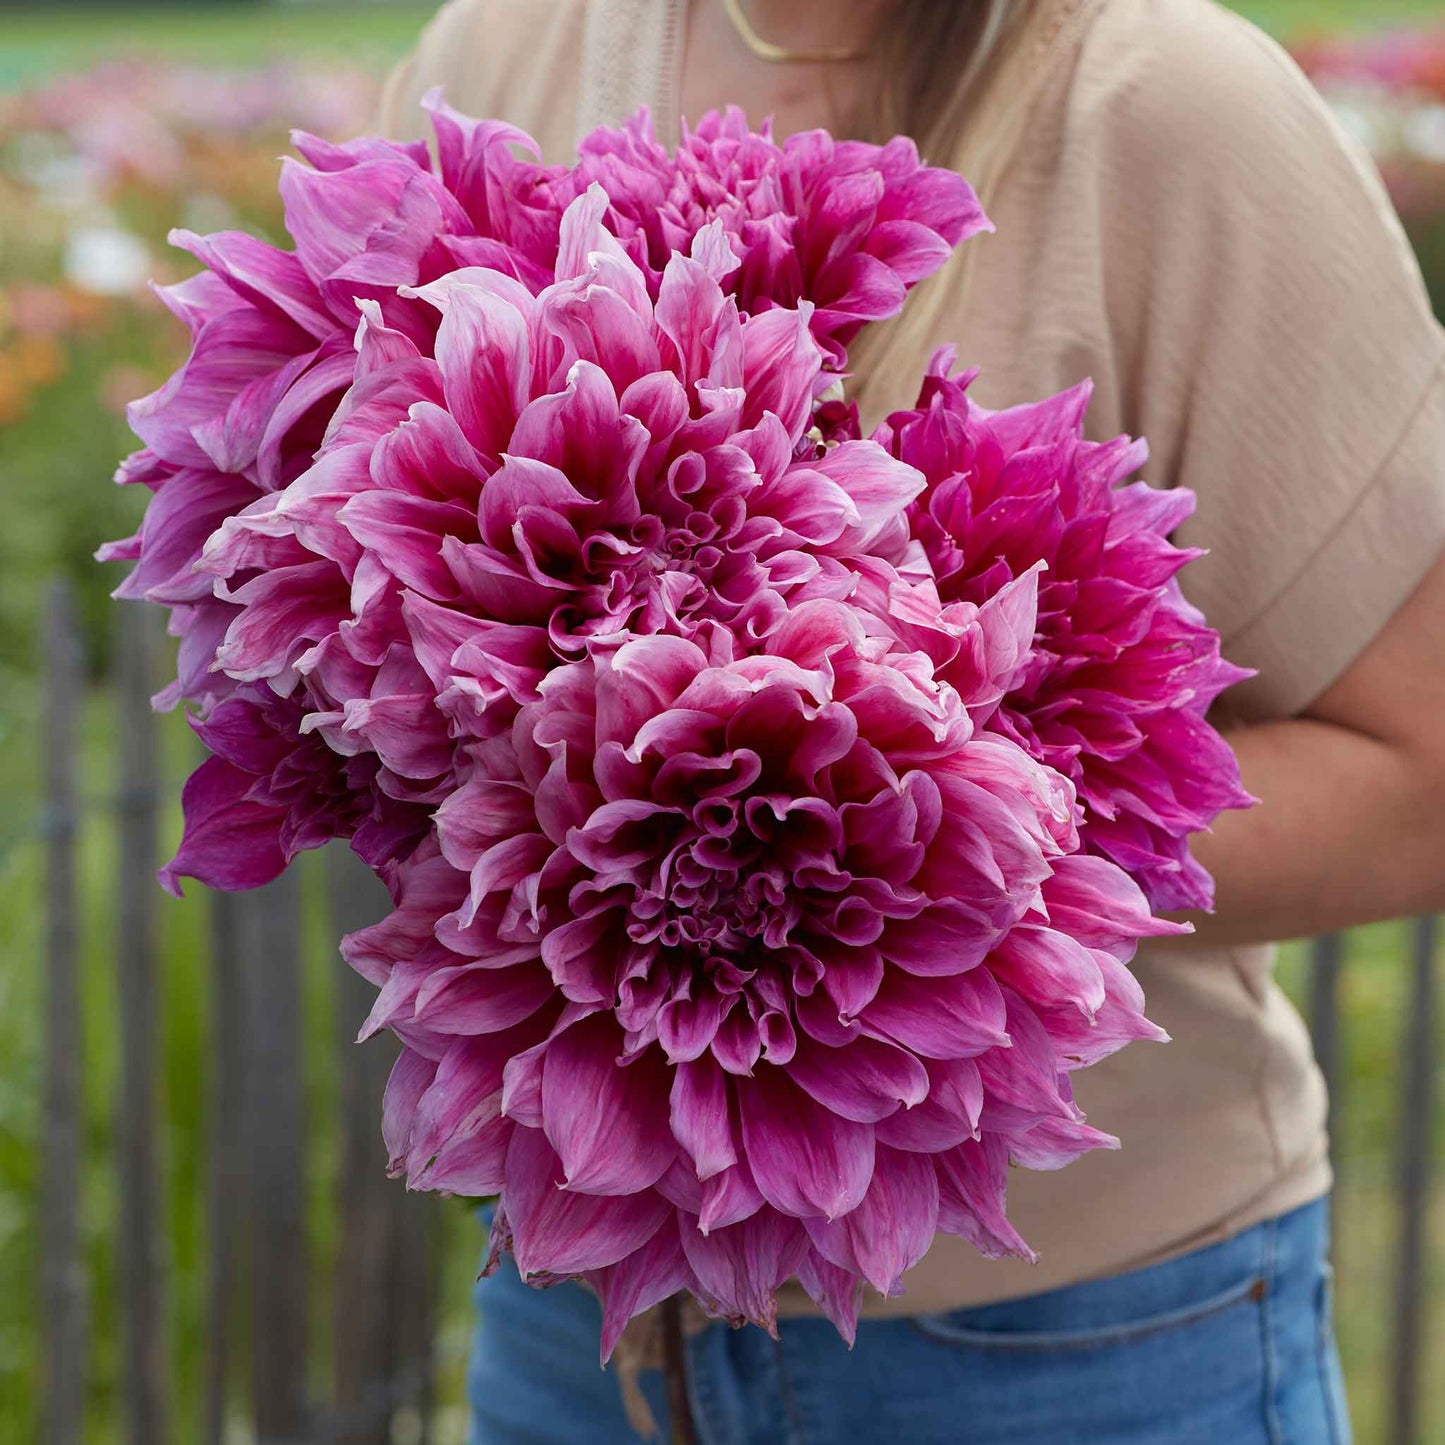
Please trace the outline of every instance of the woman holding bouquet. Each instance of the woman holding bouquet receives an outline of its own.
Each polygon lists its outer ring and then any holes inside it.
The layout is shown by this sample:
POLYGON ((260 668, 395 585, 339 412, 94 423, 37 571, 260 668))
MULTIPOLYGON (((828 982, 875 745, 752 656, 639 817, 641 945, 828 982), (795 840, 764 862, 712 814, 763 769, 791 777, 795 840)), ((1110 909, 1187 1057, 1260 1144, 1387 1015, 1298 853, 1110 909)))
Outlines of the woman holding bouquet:
MULTIPOLYGON (((784 134, 815 126, 874 139, 909 133, 930 162, 960 169, 978 189, 998 233, 972 242, 890 322, 852 348, 852 387, 868 424, 905 405, 927 355, 948 340, 982 370, 973 395, 998 407, 1094 379, 1088 434, 1147 436, 1152 484, 1194 488, 1200 505, 1178 540, 1209 553, 1185 572, 1184 590, 1222 632, 1226 657, 1257 672, 1220 707, 1257 809, 1225 815, 1194 851, 1216 880, 1216 905, 1187 940, 1142 948, 1135 969, 1169 1046, 1131 1048, 1081 1075, 1078 1092, 1091 1121, 1124 1140, 1119 1152, 1091 1152, 1063 1177, 1016 1171, 1009 1215, 1040 1261, 986 1260, 961 1239, 941 1235, 897 1298, 869 1300, 852 1354, 798 1291, 784 1308, 778 1336, 689 1319, 685 1362, 696 1437, 712 1443, 838 1441, 1334 1442, 1350 1436, 1331 1333, 1326 1236, 1326 1098, 1304 1026, 1271 979, 1272 942, 1445 907, 1445 656, 1438 643, 1445 574, 1445 340, 1383 191, 1286 56, 1246 23, 1206 0, 450 0, 389 82, 382 130, 401 139, 425 133, 420 96, 439 83, 454 107, 515 122, 561 162, 586 130, 648 105, 665 143, 683 118, 734 103, 784 134)), ((509 1268, 480 1286, 481 1322, 472 1377, 477 1443, 627 1441, 648 1412, 667 1428, 654 1336, 634 1325, 620 1352, 635 1368, 598 1374, 596 1303, 577 1285, 527 1291, 509 1268)))

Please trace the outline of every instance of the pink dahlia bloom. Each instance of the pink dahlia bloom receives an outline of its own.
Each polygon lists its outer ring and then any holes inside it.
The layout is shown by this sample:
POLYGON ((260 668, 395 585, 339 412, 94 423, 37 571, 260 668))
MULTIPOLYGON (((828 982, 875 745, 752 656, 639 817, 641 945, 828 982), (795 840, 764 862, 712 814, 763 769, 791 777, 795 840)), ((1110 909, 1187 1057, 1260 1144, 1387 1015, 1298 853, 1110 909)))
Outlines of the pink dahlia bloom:
POLYGON ((699 230, 713 220, 721 221, 742 262, 729 284, 745 313, 812 301, 812 330, 827 350, 833 370, 843 370, 844 348, 864 323, 895 315, 912 285, 939 269, 957 245, 981 231, 993 230, 972 190, 958 173, 922 166, 913 142, 901 136, 883 146, 836 140, 824 130, 797 133, 780 144, 772 139, 770 124, 751 131, 742 110, 730 107, 704 116, 673 154, 657 141, 645 110, 619 130, 598 129, 580 142, 579 178, 600 181, 614 202, 609 224, 653 275, 660 275, 673 254, 687 251, 699 230))
MULTIPOLYGON (((939 1229, 963 1235, 988 1254, 1029 1253, 1003 1212, 1007 1162, 1048 1169, 1114 1141, 1083 1123, 1067 1075, 1137 1038, 1158 1038, 1126 963, 1139 936, 1168 932, 1121 868, 1075 852, 1072 786, 1004 736, 979 729, 959 693, 850 606, 822 599, 794 607, 760 652, 737 656, 725 631, 699 641, 660 635, 600 646, 548 675, 507 735, 472 748, 468 777, 436 813, 436 838, 400 870, 395 914, 346 942, 347 958, 382 987, 369 1028, 393 1027, 408 1044, 388 1091, 385 1127, 395 1169, 417 1187, 502 1196, 496 1239, 535 1283, 583 1275, 603 1297, 605 1355, 631 1314, 682 1287, 719 1317, 774 1327, 776 1289, 794 1275, 851 1340, 863 1282, 892 1294, 939 1229)), ((1013 659, 1032 631, 1032 610, 1015 600, 977 610, 978 656, 1013 659)))
MULTIPOLYGON (((718 282, 734 261, 718 222, 698 234, 692 256, 673 257, 652 301, 643 274, 601 223, 608 197, 594 186, 564 216, 555 281, 537 296, 505 273, 469 267, 414 291, 440 315, 431 357, 368 301, 357 341, 355 384, 342 400, 315 465, 288 487, 256 499, 212 534, 200 562, 228 619, 210 664, 235 683, 289 695, 303 683, 309 706, 289 709, 298 753, 317 766, 320 737, 355 768, 364 753, 381 764, 380 796, 417 803, 443 797, 456 738, 488 737, 507 727, 548 669, 581 651, 589 638, 727 629, 745 646, 767 635, 800 599, 847 594, 858 558, 904 540, 901 515, 923 480, 870 440, 823 448, 807 435, 817 392, 828 383, 806 307, 745 317, 718 282)), ((187 817, 203 833, 231 795, 195 787, 187 817)), ((176 870, 201 856, 184 842, 176 870)))
POLYGON ((191 328, 192 346, 188 360, 158 391, 132 404, 127 417, 144 446, 122 464, 116 480, 143 485, 155 493, 137 536, 101 549, 102 560, 134 560, 137 564, 116 595, 145 598, 173 609, 173 629, 183 638, 181 675, 161 699, 168 706, 184 697, 211 706, 230 689, 209 671, 208 646, 235 611, 212 595, 212 579, 195 568, 207 536, 257 499, 282 491, 310 466, 341 397, 354 381, 357 298, 369 298, 424 344, 436 328, 431 308, 399 296, 398 288, 431 280, 460 265, 481 262, 546 283, 555 250, 560 208, 550 189, 561 172, 515 156, 515 147, 536 149, 524 134, 501 124, 469 121, 437 104, 432 110, 442 162, 437 174, 425 147, 365 139, 340 147, 300 133, 294 141, 307 163, 283 161, 281 188, 292 252, 241 233, 174 232, 171 239, 206 265, 198 276, 159 291, 162 301, 191 328))
MULTIPOLYGON (((1219 637, 1180 593, 1175 574, 1198 553, 1173 546, 1168 535, 1193 512, 1193 493, 1125 483, 1146 460, 1147 446, 1122 437, 1100 445, 1083 439, 1083 422, 1092 389, 1087 383, 1044 402, 990 413, 966 395, 975 372, 950 377, 952 349, 935 356, 915 410, 892 415, 875 439, 924 475, 928 486, 909 510, 912 532, 925 555, 933 604, 982 603, 1012 580, 1045 563, 1038 590, 1038 630, 1026 663, 1004 697, 990 725, 1072 780, 1078 790, 1084 846, 1129 870, 1158 910, 1211 907, 1212 880, 1189 853, 1188 840, 1224 809, 1249 806, 1232 750, 1205 716, 1221 691, 1249 674, 1221 659, 1219 637)), ((898 593, 891 605, 928 630, 928 603, 898 593)))
MULTIPOLYGON (((283 161, 281 189, 293 252, 233 231, 204 237, 178 230, 171 238, 208 267, 201 275, 159 293, 192 330, 192 355, 161 389, 131 405, 128 420, 145 445, 121 466, 116 480, 145 485, 157 494, 138 535, 102 549, 102 559, 138 562, 118 593, 174 607, 177 632, 213 634, 222 616, 193 568, 206 535, 249 502, 284 489, 310 465, 341 397, 353 381, 357 299, 366 299, 423 352, 430 353, 439 317, 413 290, 462 267, 486 267, 537 293, 555 280, 564 211, 600 176, 612 200, 602 220, 626 239, 655 298, 671 254, 691 252, 697 235, 716 221, 732 239, 719 275, 745 315, 779 306, 800 311, 833 359, 861 321, 895 313, 908 287, 938 268, 955 244, 988 225, 969 187, 954 173, 922 167, 908 141, 878 147, 833 142, 821 133, 793 138, 783 149, 749 130, 740 112, 707 116, 674 158, 653 140, 645 113, 623 130, 599 130, 582 141, 582 163, 572 168, 542 166, 532 138, 501 122, 473 120, 445 106, 437 92, 426 100, 436 135, 436 164, 424 146, 367 138, 339 146, 299 132, 293 139, 305 162, 283 161), (665 222, 665 237, 640 228, 665 222)), ((226 691, 193 667, 163 697, 211 703, 226 691)))

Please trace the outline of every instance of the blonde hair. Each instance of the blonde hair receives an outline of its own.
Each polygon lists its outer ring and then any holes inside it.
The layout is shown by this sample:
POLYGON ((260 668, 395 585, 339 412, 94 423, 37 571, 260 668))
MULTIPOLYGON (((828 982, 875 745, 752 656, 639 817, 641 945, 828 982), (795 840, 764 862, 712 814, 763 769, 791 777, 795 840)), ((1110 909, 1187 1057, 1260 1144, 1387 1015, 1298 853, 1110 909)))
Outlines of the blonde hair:
MULTIPOLYGON (((899 133, 913 137, 926 161, 961 171, 978 192, 985 207, 1026 119, 1028 90, 1016 68, 1027 55, 1025 42, 1047 7, 1046 0, 897 0, 889 6, 873 48, 885 81, 874 112, 860 129, 880 140, 899 133)), ((854 382, 849 386, 867 417, 870 411, 871 377, 888 375, 895 364, 913 363, 934 332, 942 305, 966 287, 976 244, 964 246, 938 275, 920 287, 896 320, 867 328, 850 349, 854 382)))
POLYGON ((951 152, 964 132, 970 112, 986 88, 989 77, 1035 6, 1034 0, 894 0, 887 7, 872 49, 885 82, 870 126, 880 138, 899 133, 911 135, 926 155, 951 152))

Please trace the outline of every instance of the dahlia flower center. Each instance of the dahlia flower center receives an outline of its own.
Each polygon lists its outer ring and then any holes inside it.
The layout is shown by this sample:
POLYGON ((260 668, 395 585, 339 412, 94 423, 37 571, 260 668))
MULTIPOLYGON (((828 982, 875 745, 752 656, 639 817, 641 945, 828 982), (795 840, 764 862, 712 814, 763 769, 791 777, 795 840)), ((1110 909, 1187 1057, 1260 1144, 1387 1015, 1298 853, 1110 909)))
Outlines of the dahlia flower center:
POLYGON ((705 981, 723 995, 744 993, 772 954, 799 946, 807 950, 806 936, 815 924, 832 933, 839 897, 853 881, 840 860, 842 838, 834 806, 819 797, 785 797, 760 793, 742 797, 709 797, 695 803, 672 838, 663 838, 647 881, 636 884, 626 905, 626 932, 633 943, 647 950, 674 988, 696 996, 697 985, 705 981))
POLYGON ((706 974, 716 971, 709 965, 725 959, 732 969, 755 972, 762 951, 784 947, 800 915, 782 871, 774 865, 748 867, 761 851, 761 841, 739 826, 741 809, 727 800, 710 800, 698 806, 707 830, 678 845, 647 889, 640 889, 631 907, 628 933, 635 943, 656 945, 701 963, 706 974))

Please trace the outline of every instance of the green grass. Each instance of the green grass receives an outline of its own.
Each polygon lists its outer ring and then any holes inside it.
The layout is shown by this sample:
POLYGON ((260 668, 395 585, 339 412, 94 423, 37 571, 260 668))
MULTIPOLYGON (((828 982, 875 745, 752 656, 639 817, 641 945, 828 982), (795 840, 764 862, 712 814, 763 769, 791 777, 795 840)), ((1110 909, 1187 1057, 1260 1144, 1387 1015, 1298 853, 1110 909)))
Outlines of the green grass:
POLYGON ((0 40, 0 90, 56 70, 76 68, 119 53, 142 53, 219 61, 240 66, 300 52, 318 55, 333 63, 384 65, 403 54, 437 6, 412 0, 393 4, 350 3, 278 4, 257 3, 148 5, 110 4, 63 5, 52 3, 6 8, 0 40))
POLYGON ((1398 23, 1441 20, 1440 0, 1237 0, 1229 6, 1241 12, 1265 29, 1278 36, 1289 36, 1317 31, 1382 29, 1398 23))

